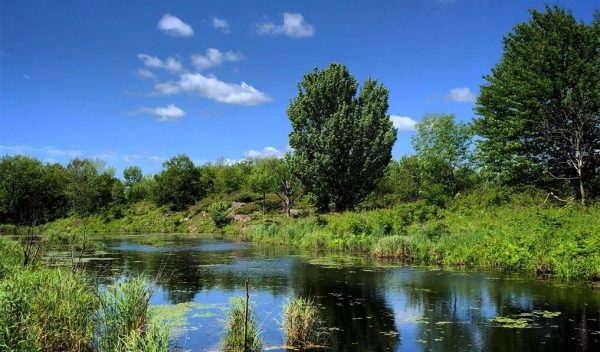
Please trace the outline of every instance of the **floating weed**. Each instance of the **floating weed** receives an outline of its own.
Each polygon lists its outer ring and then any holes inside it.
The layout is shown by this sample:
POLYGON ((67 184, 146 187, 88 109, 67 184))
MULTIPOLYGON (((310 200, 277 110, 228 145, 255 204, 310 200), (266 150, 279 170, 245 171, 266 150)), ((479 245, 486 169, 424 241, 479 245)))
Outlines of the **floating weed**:
POLYGON ((557 311, 555 312, 544 310, 543 311, 539 310, 534 310, 532 313, 537 316, 541 316, 542 318, 546 318, 548 319, 557 317, 561 315, 561 312, 557 311))
POLYGON ((192 315, 192 318, 208 318, 216 316, 216 314, 212 312, 199 312, 201 313, 196 313, 192 315))
POLYGON ((534 326, 532 319, 528 318, 514 318, 502 316, 495 316, 491 321, 497 324, 498 327, 507 328, 523 329, 526 328, 533 328, 534 326))
POLYGON ((172 305, 155 305, 151 307, 154 315, 154 319, 157 321, 168 323, 169 325, 175 333, 180 333, 191 329, 185 327, 188 323, 186 316, 191 310, 200 306, 201 304, 189 302, 172 305))

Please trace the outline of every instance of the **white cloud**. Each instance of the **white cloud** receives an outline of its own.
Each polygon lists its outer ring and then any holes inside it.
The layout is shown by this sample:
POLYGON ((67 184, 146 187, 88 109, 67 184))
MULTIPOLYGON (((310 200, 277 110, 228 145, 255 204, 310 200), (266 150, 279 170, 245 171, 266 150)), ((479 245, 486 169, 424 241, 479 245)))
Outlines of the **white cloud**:
POLYGON ((217 29, 224 33, 229 33, 229 23, 224 19, 219 18, 215 16, 212 21, 212 26, 217 29))
POLYGON ((176 17, 169 14, 165 14, 159 21, 157 28, 163 31, 167 34, 172 36, 189 37, 194 35, 194 32, 191 26, 185 23, 180 19, 176 17))
POLYGON ((178 120, 185 116, 185 112, 181 109, 172 104, 169 105, 164 107, 157 107, 153 108, 145 107, 139 110, 134 114, 146 114, 156 116, 158 122, 174 121, 178 120))
POLYGON ((241 105, 256 105, 269 102, 273 99, 265 93, 260 91, 244 82, 237 84, 224 82, 211 75, 206 76, 199 73, 186 73, 181 75, 179 81, 171 82, 157 83, 154 87, 156 92, 161 94, 170 95, 182 93, 194 93, 207 98, 223 103, 241 105))
POLYGON ((140 59, 145 66, 151 68, 158 68, 167 70, 173 73, 175 73, 183 71, 183 67, 180 61, 173 57, 169 57, 165 60, 161 60, 160 58, 141 53, 136 56, 140 59))
POLYGON ((312 37, 315 32, 314 26, 304 21, 303 15, 299 13, 283 13, 283 24, 279 25, 269 22, 261 23, 257 25, 257 32, 262 35, 285 35, 294 38, 299 38, 312 37))
POLYGON ((144 79, 156 79, 156 75, 150 71, 146 69, 142 68, 139 68, 136 72, 136 74, 139 78, 144 79))
POLYGON ((450 90, 446 97, 447 100, 458 102, 471 102, 475 101, 476 97, 476 95, 467 87, 458 87, 460 88, 455 88, 450 90))
POLYGON ((244 154, 245 158, 254 158, 275 157, 283 157, 285 154, 285 152, 279 150, 271 146, 267 146, 269 147, 266 147, 261 150, 252 150, 254 149, 249 150, 244 154))
POLYGON ((417 123, 415 120, 407 116, 390 115, 390 118, 392 122, 394 127, 399 131, 410 131, 415 130, 415 127, 417 123))
POLYGON ((196 54, 192 55, 191 58, 192 64, 199 70, 205 70, 205 69, 220 65, 224 62, 234 62, 239 61, 243 59, 243 55, 240 53, 236 53, 231 51, 223 52, 214 48, 210 48, 206 50, 206 55, 196 54))

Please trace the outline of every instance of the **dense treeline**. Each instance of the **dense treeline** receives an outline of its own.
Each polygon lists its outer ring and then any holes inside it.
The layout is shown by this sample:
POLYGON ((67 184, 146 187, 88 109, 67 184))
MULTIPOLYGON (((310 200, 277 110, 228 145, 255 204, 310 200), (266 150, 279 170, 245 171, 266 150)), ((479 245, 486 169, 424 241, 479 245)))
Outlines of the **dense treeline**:
POLYGON ((388 90, 375 80, 366 80, 359 91, 359 84, 343 65, 334 64, 306 75, 298 87, 298 96, 291 101, 288 112, 292 127, 289 139, 293 151, 283 158, 249 159, 232 164, 220 163, 195 165, 187 155, 175 156, 163 164, 163 170, 155 175, 143 175, 141 169, 135 166, 125 169, 122 178, 98 160, 74 159, 68 165, 46 164, 26 156, 6 156, 0 159, 0 223, 34 225, 69 215, 103 214, 109 218, 119 218, 127 204, 150 201, 174 211, 181 210, 206 198, 215 203, 211 210, 217 219, 231 201, 260 201, 260 212, 279 210, 289 215, 298 206, 318 211, 381 208, 420 200, 442 207, 458 194, 483 185, 514 188, 537 187, 557 201, 574 198, 585 204, 600 196, 600 15, 590 24, 579 22, 567 11, 557 7, 547 7, 545 12, 531 11, 531 21, 517 25, 504 39, 504 52, 500 61, 485 78, 476 106, 477 116, 472 123, 459 121, 451 114, 430 114, 423 117, 412 140, 415 154, 391 161, 391 149, 397 137, 388 115, 388 90), (268 197, 274 197, 280 208, 267 207, 268 197))

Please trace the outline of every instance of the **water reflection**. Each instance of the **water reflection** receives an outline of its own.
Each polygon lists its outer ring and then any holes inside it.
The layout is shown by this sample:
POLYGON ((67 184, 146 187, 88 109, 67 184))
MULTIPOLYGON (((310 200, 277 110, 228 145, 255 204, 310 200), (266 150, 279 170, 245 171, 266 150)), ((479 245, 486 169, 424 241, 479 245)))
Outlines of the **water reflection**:
POLYGON ((229 298, 241 295, 244 282, 248 280, 252 289, 252 299, 261 322, 265 344, 275 350, 284 342, 279 326, 283 305, 294 295, 312 296, 321 307, 325 321, 331 332, 329 343, 332 351, 453 351, 600 350, 600 293, 581 285, 561 285, 555 282, 546 282, 524 277, 497 273, 459 272, 388 266, 368 260, 345 257, 312 257, 278 248, 264 248, 203 238, 172 239, 157 246, 144 243, 144 237, 117 240, 106 240, 109 250, 97 260, 89 260, 87 267, 104 284, 131 274, 143 274, 159 278, 159 288, 152 300, 152 304, 198 303, 187 316, 189 325, 179 336, 181 345, 192 350, 213 350, 217 348, 229 298), (493 320, 498 316, 527 323, 523 326, 505 325, 493 320))

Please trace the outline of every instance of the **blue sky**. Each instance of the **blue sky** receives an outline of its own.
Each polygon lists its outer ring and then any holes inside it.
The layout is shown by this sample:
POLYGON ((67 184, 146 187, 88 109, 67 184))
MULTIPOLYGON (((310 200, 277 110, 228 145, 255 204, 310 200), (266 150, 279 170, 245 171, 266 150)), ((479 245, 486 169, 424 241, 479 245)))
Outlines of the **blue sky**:
MULTIPOLYGON (((157 172, 166 158, 185 152, 198 163, 224 159, 238 160, 248 156, 283 153, 286 149, 290 126, 285 112, 290 99, 295 96, 297 82, 314 67, 322 68, 332 62, 344 63, 361 82, 369 77, 376 78, 390 90, 390 112, 399 127, 398 140, 394 148, 394 158, 410 152, 411 121, 418 121, 427 112, 453 113, 461 120, 473 119, 473 101, 478 93, 482 78, 500 58, 502 38, 516 23, 528 20, 527 8, 543 9, 544 1, 464 0, 347 1, 60 1, 2 0, 0 6, 0 154, 28 154, 47 161, 65 162, 76 156, 102 159, 119 171, 130 165, 138 165, 146 172, 157 172)), ((599 0, 556 2, 570 9, 578 19, 590 22, 595 8, 600 8, 599 0)))

